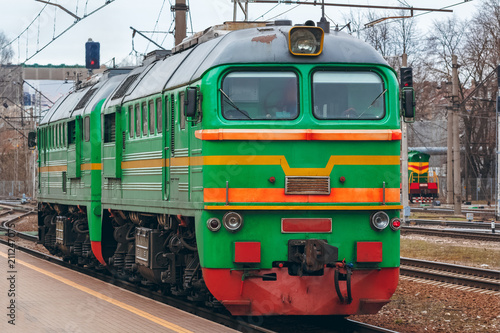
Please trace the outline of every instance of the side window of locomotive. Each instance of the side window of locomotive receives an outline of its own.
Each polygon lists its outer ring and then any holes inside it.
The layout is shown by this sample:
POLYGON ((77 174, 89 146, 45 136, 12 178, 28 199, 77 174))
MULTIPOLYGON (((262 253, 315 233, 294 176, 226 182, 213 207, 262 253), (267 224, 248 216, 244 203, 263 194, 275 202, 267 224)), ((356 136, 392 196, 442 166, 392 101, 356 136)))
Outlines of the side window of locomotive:
POLYGON ((130 138, 132 138, 134 134, 134 113, 133 106, 129 106, 128 111, 129 118, 128 116, 129 124, 129 134, 130 138))
POLYGON ((88 116, 84 118, 84 140, 85 142, 89 142, 90 140, 90 117, 88 116))
POLYGON ((181 129, 185 129, 185 96, 184 92, 180 92, 182 93, 179 93, 179 101, 180 119, 180 127, 181 129))
POLYGON ((299 113, 298 92, 298 80, 297 75, 293 72, 232 72, 224 77, 220 91, 222 102, 222 114, 225 119, 232 120, 291 120, 297 118, 299 113))
POLYGON ((140 106, 141 105, 137 104, 135 106, 135 120, 136 122, 135 127, 136 133, 136 137, 140 137, 141 131, 141 113, 140 106))
POLYGON ((67 127, 66 129, 67 123, 63 123, 62 127, 63 131, 62 138, 63 142, 63 146, 66 147, 67 147, 67 127))
POLYGON ((115 122, 116 116, 115 112, 110 114, 106 114, 104 117, 104 143, 111 143, 115 142, 116 135, 116 131, 115 122))
POLYGON ((73 120, 68 123, 68 144, 75 144, 76 142, 76 127, 75 120, 73 120))
POLYGON ((57 147, 60 148, 61 148, 61 126, 59 123, 56 128, 57 130, 57 147))
POLYGON ((160 133, 162 132, 163 112, 162 107, 162 99, 160 98, 159 97, 156 101, 157 127, 157 132, 160 133))
POLYGON ((315 117, 319 119, 340 120, 376 120, 384 118, 385 114, 385 96, 386 90, 383 82, 380 76, 375 73, 371 72, 331 71, 318 71, 313 74, 312 82, 313 94, 313 113, 315 117))
POLYGON ((149 120, 149 133, 152 135, 156 134, 155 133, 155 118, 154 101, 152 100, 150 100, 148 104, 149 120))
POLYGON ((148 113, 147 106, 146 102, 143 102, 142 105, 142 134, 143 136, 147 136, 148 132, 148 113))

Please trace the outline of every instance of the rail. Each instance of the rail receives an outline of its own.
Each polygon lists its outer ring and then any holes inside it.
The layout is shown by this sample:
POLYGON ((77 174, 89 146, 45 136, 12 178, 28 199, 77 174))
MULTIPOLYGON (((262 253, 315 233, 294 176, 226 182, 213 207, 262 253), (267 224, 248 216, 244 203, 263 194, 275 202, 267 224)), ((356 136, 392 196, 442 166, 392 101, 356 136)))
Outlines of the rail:
POLYGON ((500 234, 496 234, 480 232, 464 231, 460 231, 446 230, 426 228, 414 227, 410 227, 404 226, 400 229, 402 234, 407 234, 409 233, 426 235, 444 237, 458 238, 467 239, 479 240, 492 241, 500 241, 500 234))
POLYGON ((445 263, 414 259, 401 257, 400 275, 402 275, 438 281, 477 288, 495 291, 500 291, 500 271, 483 269, 474 267, 457 265, 445 263))

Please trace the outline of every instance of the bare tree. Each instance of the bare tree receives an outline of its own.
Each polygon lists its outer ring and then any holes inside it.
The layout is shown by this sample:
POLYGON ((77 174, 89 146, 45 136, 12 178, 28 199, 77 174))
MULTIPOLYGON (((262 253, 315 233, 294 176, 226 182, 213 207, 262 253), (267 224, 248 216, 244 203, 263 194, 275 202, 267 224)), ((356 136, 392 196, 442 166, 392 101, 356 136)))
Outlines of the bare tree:
POLYGON ((463 59, 464 45, 466 36, 465 35, 467 28, 467 22, 458 19, 458 18, 454 16, 441 21, 434 21, 426 43, 427 52, 426 56, 428 69, 436 75, 435 80, 439 81, 442 79, 450 79, 452 66, 451 61, 451 55, 453 54, 457 55, 459 59, 463 59))
MULTIPOLYGON (((372 45, 376 50, 380 52, 382 56, 387 57, 394 55, 393 48, 393 36, 391 28, 386 20, 381 22, 373 25, 364 30, 364 37, 365 41, 372 45)), ((369 11, 366 17, 367 22, 372 22, 382 17, 386 17, 391 16, 387 13, 383 13, 377 12, 369 11)))
POLYGON ((496 157, 496 140, 495 97, 498 90, 495 71, 500 59, 500 6, 497 0, 485 0, 468 25, 466 42, 464 46, 464 55, 462 72, 467 74, 470 84, 467 92, 468 102, 464 104, 462 110, 464 126, 464 144, 466 151, 466 166, 467 172, 466 177, 477 178, 495 177, 494 168, 496 157))
POLYGON ((5 64, 10 63, 14 54, 12 49, 10 45, 8 45, 8 41, 7 38, 3 32, 0 32, 0 64, 5 64))

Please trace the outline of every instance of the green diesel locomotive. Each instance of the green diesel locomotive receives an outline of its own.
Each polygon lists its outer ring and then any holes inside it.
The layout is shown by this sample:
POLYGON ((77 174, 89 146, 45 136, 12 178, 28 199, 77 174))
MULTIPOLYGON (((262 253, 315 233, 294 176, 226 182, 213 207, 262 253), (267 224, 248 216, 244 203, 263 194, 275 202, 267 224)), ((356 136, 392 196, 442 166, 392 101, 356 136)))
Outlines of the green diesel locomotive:
MULTIPOLYGON (((39 240, 49 249, 76 263, 109 270, 118 277, 157 287, 172 294, 226 308, 234 315, 343 315, 378 312, 396 290, 399 273, 400 147, 400 91, 396 74, 371 46, 342 32, 324 33, 320 27, 284 25, 257 23, 230 23, 210 28, 178 45, 171 53, 153 52, 139 68, 113 69, 62 98, 51 109, 38 127, 39 185, 39 240)), ((413 117, 413 91, 404 87, 404 117, 413 117)))

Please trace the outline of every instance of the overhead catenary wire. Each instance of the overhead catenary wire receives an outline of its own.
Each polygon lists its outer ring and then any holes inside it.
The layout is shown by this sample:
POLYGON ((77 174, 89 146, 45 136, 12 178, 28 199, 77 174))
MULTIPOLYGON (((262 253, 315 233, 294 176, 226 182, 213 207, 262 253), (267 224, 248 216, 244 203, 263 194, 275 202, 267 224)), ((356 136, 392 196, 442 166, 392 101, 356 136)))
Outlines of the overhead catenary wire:
MULTIPOLYGON (((152 34, 153 33, 155 33, 163 10, 165 4, 165 0, 163 0, 159 13, 154 26, 152 34)), ((151 43, 152 42, 148 40, 148 43, 145 50, 145 53, 147 53, 149 47, 151 43)), ((157 38, 155 41, 157 42, 157 38)))
MULTIPOLYGON (((191 34, 194 34, 193 28, 193 24, 191 14, 191 10, 188 10, 189 17, 190 21, 191 29, 191 34)), ((191 0, 187 0, 188 9, 189 8, 190 8, 189 4, 191 3, 189 1, 191 0)))
MULTIPOLYGON (((464 0, 457 3, 443 7, 442 7, 438 9, 443 10, 451 8, 471 1, 472 0, 464 0)), ((386 21, 385 24, 390 24, 398 22, 408 18, 397 18, 399 19, 395 19, 388 21, 386 21)), ((369 29, 373 27, 373 24, 372 26, 364 27, 360 29, 356 30, 353 30, 350 34, 357 32, 363 31, 369 29)), ((411 18, 419 17, 425 15, 432 13, 432 11, 427 11, 422 13, 414 15, 411 18)), ((411 10, 411 7, 407 8, 411 10)))
POLYGON ((0 51, 8 47, 15 41, 20 39, 20 38, 31 26, 40 16, 47 6, 47 5, 48 4, 44 5, 40 12, 39 12, 27 27, 16 37, 6 44, 1 48, 0 47, 0 51))
MULTIPOLYGON (((70 25, 60 33, 56 36, 53 36, 53 38, 43 46, 40 49, 37 45, 37 50, 31 55, 29 55, 29 28, 33 25, 35 21, 42 19, 40 17, 47 5, 45 5, 39 13, 28 26, 28 27, 23 30, 19 35, 1 48, 0 51, 7 47, 9 47, 13 42, 17 40, 20 42, 20 38, 24 35, 26 35, 26 59, 19 64, 24 64, 38 54, 48 46, 78 23, 112 3, 117 0, 106 0, 104 4, 98 7, 87 15, 77 20, 70 25)), ((70 14, 73 16, 75 14, 70 14)), ((40 24, 40 21, 37 22, 40 24)))

